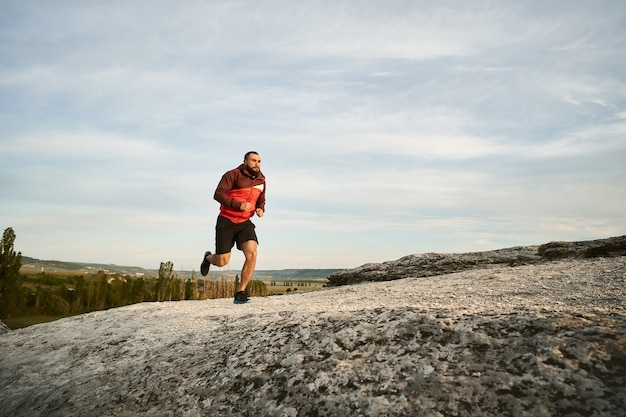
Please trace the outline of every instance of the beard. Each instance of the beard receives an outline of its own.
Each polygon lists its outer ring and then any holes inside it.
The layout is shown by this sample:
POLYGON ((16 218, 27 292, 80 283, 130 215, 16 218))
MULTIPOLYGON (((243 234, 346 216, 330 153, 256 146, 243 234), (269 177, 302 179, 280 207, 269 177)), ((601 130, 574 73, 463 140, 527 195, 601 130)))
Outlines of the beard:
POLYGON ((261 169, 255 168, 254 168, 246 166, 246 169, 249 174, 253 176, 257 176, 259 174, 260 170, 261 169))

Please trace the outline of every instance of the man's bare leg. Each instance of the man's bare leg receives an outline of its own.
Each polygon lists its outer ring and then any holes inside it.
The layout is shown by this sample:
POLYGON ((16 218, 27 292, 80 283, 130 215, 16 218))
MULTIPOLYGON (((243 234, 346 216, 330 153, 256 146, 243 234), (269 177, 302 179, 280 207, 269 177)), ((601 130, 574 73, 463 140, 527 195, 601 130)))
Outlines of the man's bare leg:
POLYGON ((218 267, 222 267, 228 264, 230 260, 231 255, 230 251, 229 253, 223 254, 211 254, 206 256, 206 260, 208 260, 211 264, 216 266, 218 267))
POLYGON ((241 245, 241 249, 245 257, 245 261, 241 273, 241 281, 237 290, 238 291, 245 291, 246 288, 252 277, 255 268, 257 256, 257 249, 258 243, 254 240, 250 240, 245 242, 241 245))

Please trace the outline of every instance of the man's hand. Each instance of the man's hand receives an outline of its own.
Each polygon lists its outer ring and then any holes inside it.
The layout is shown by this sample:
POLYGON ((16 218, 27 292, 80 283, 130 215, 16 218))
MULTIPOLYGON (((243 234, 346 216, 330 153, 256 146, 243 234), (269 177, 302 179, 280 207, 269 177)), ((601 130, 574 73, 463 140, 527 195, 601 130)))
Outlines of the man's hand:
MULTIPOLYGON (((251 209, 252 207, 252 205, 248 202, 244 202, 240 204, 240 210, 243 211, 247 211, 251 209)), ((257 208, 255 211, 256 215, 259 217, 263 217, 264 213, 264 212, 261 208, 257 208)))

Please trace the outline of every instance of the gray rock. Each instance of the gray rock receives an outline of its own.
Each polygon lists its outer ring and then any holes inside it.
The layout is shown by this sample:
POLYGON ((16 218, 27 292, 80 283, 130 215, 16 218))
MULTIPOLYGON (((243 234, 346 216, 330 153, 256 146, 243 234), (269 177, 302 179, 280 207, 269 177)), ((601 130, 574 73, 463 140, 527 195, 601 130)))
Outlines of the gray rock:
POLYGON ((549 260, 569 258, 590 258, 597 257, 626 256, 626 235, 623 236, 615 237, 604 239, 587 241, 571 242, 551 242, 540 246, 538 250, 538 255, 545 259, 549 260))
POLYGON ((601 256, 619 256, 626 255, 626 236, 597 240, 577 242, 553 242, 538 246, 522 246, 496 250, 461 254, 448 254, 432 253, 409 255, 394 261, 390 261, 382 263, 371 263, 352 269, 341 271, 331 274, 328 278, 328 286, 337 286, 369 281, 383 281, 399 279, 410 277, 426 277, 476 269, 490 268, 496 266, 510 266, 536 264, 553 260, 567 258, 585 258, 601 256))
POLYGON ((0 334, 2 334, 10 331, 9 327, 4 323, 4 322, 0 321, 0 334))
POLYGON ((518 266, 500 265, 431 277, 411 278, 321 289, 285 296, 254 298, 250 304, 234 306, 231 299, 140 304, 72 317, 5 333, 0 339, 0 417, 95 416, 292 416, 469 416, 588 416, 623 417, 626 394, 626 257, 575 258, 518 266))

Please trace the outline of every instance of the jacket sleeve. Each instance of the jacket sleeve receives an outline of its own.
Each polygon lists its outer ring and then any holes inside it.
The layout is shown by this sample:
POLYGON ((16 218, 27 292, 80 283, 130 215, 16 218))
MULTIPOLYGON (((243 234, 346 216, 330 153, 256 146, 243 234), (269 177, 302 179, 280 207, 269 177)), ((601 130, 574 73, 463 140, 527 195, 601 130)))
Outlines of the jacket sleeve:
POLYGON ((233 208, 239 210, 240 208, 241 202, 237 201, 229 196, 228 192, 232 190, 234 186, 236 179, 236 172, 232 171, 227 171, 222 177, 218 185, 214 194, 214 199, 224 206, 226 207, 233 208))
POLYGON ((256 202, 256 208, 259 208, 265 211, 265 200, 266 188, 267 186, 265 180, 263 183, 263 190, 259 196, 256 202))

